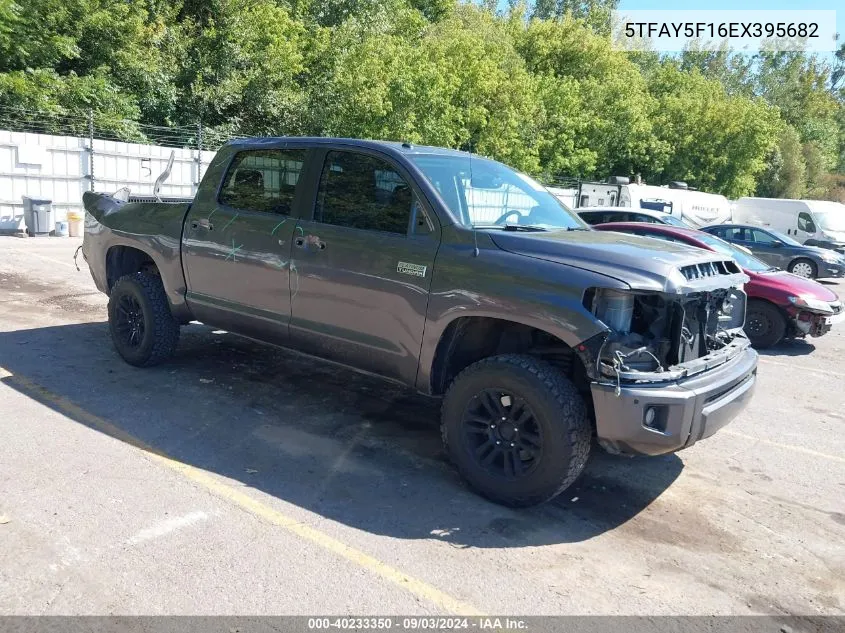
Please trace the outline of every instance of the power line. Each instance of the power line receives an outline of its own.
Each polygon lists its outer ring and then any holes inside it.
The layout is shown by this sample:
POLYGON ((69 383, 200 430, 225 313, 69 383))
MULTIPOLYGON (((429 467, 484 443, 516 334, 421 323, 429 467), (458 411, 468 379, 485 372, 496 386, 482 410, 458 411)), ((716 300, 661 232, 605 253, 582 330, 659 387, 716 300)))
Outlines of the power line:
MULTIPOLYGON (((150 124, 93 113, 94 140, 195 149, 199 147, 199 127, 188 125, 165 126, 150 124)), ((0 105, 0 127, 13 132, 46 134, 88 138, 88 112, 72 114, 60 112, 40 111, 4 105, 0 105)), ((203 128, 203 149, 215 150, 232 137, 232 134, 211 128, 203 128)))

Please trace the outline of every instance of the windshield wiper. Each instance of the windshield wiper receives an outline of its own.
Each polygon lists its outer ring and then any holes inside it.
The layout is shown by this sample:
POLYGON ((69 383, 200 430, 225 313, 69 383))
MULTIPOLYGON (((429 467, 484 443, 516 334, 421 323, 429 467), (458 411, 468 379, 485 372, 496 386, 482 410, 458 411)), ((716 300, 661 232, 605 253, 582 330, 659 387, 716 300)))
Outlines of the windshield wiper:
POLYGON ((473 225, 473 229, 493 229, 505 231, 516 231, 539 232, 549 231, 549 228, 538 225, 514 225, 516 224, 498 225, 473 225))

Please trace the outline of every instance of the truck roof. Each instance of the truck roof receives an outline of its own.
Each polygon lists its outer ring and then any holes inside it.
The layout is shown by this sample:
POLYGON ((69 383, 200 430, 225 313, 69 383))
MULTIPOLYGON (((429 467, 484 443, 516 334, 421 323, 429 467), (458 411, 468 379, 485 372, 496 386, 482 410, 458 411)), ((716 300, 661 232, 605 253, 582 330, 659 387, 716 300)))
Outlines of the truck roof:
MULTIPOLYGON (((419 145, 408 142, 334 137, 310 137, 284 136, 282 137, 253 137, 233 139, 227 142, 226 145, 241 147, 254 147, 258 148, 275 145, 280 143, 291 142, 304 143, 316 145, 327 144, 341 144, 356 147, 375 149, 386 149, 405 154, 437 154, 444 155, 469 156, 470 153, 459 150, 433 146, 419 145)), ((481 159, 485 157, 473 154, 473 156, 481 159)))

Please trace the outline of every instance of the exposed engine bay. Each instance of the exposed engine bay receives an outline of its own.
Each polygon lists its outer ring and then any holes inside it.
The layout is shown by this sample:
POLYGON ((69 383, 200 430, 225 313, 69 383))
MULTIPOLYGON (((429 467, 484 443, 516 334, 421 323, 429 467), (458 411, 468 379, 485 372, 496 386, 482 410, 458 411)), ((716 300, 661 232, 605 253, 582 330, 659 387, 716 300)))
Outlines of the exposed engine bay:
POLYGON ((748 343, 743 330, 746 306, 746 294, 736 286, 691 292, 682 294, 595 289, 591 296, 585 296, 585 304, 610 330, 599 352, 598 369, 601 376, 619 381, 647 381, 675 379, 702 371, 717 363, 708 361, 724 362, 730 355, 718 353, 734 347, 745 347, 748 343))

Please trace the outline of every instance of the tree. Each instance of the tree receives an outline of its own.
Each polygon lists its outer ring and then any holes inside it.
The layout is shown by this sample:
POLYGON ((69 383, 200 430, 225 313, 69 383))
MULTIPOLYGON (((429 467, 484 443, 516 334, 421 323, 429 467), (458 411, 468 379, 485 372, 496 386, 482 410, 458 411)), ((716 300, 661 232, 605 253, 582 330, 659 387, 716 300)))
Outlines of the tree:
POLYGON ((304 100, 296 78, 304 69, 303 43, 304 26, 292 18, 288 9, 270 0, 230 0, 203 24, 189 17, 182 24, 187 40, 185 58, 176 78, 180 122, 191 123, 201 120, 209 126, 226 125, 233 132, 256 135, 297 133, 302 127, 304 100))
MULTIPOLYGON (((651 116, 656 104, 638 67, 627 59, 624 54, 613 50, 608 40, 595 34, 580 21, 566 17, 555 21, 532 20, 516 37, 517 47, 531 73, 545 78, 546 85, 559 80, 568 91, 576 87, 579 99, 577 116, 570 118, 572 129, 566 133, 574 138, 574 152, 584 152, 584 158, 576 158, 572 162, 586 169, 580 175, 590 177, 605 177, 611 174, 631 174, 651 166, 660 168, 668 152, 668 147, 654 136, 651 116)), ((558 131, 567 121, 557 118, 558 131)), ((545 95, 554 94, 546 87, 545 95)))
POLYGON ((795 128, 789 125, 784 125, 777 145, 768 157, 766 170, 762 173, 757 188, 757 195, 764 197, 778 197, 800 199, 805 195, 807 180, 807 171, 799 135, 795 128))
POLYGON ((737 197, 751 193, 755 188, 758 176, 766 167, 766 159, 776 145, 781 126, 777 111, 758 99, 729 96, 720 83, 706 78, 696 71, 684 72, 674 63, 668 61, 652 79, 651 90, 658 103, 654 128, 658 137, 673 150, 663 169, 646 173, 647 177, 664 181, 685 180, 704 190, 718 192, 730 197, 737 197))
POLYGON ((756 80, 756 92, 778 109, 783 120, 794 127, 798 132, 803 143, 813 142, 812 154, 818 158, 820 166, 826 171, 834 168, 838 161, 840 149, 839 130, 837 116, 842 106, 828 88, 831 68, 827 62, 801 52, 763 52, 756 57, 759 68, 756 80))

